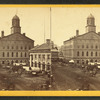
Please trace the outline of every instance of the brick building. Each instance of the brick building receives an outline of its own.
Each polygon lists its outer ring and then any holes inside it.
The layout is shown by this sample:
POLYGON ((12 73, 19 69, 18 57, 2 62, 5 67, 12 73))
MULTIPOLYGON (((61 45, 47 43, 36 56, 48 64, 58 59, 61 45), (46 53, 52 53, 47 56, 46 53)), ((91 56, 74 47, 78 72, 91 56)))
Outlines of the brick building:
POLYGON ((58 58, 58 51, 56 47, 55 48, 53 42, 50 41, 50 39, 47 39, 46 43, 45 43, 41 45, 39 45, 30 50, 30 67, 37 67, 41 69, 41 70, 45 70, 45 71, 49 69, 50 69, 52 62, 52 60, 54 60, 58 58))
POLYGON ((1 32, 0 43, 0 64, 7 64, 7 65, 15 63, 27 63, 28 65, 29 59, 29 55, 28 51, 32 48, 34 47, 34 40, 31 39, 26 36, 25 33, 21 34, 20 20, 18 16, 16 15, 15 15, 12 20, 11 34, 10 34, 7 36, 4 35, 4 31, 1 32))
POLYGON ((96 33, 95 19, 93 15, 91 14, 90 14, 87 19, 86 31, 87 32, 81 35, 79 35, 79 31, 77 29, 76 34, 77 35, 73 37, 68 40, 64 41, 63 44, 62 49, 63 55, 66 60, 74 60, 76 64, 77 63, 88 63, 88 61, 95 62, 100 62, 100 32, 96 33))

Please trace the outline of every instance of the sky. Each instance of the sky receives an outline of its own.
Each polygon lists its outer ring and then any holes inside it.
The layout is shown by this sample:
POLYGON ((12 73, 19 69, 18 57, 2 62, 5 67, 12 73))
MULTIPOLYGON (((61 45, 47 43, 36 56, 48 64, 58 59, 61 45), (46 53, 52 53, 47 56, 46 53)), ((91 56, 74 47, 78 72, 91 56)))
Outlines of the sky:
POLYGON ((18 15, 20 19, 21 33, 26 33, 26 37, 27 36, 32 39, 35 40, 35 45, 44 43, 44 33, 45 35, 45 39, 51 38, 50 37, 50 28, 51 30, 51 37, 52 41, 59 46, 61 46, 63 43, 63 41, 67 40, 71 37, 75 36, 76 34, 76 30, 79 30, 79 33, 80 35, 85 33, 86 31, 85 27, 86 25, 87 18, 90 14, 91 13, 95 18, 96 32, 99 32, 100 30, 100 7, 51 7, 51 25, 50 22, 50 8, 48 7, 0 7, 0 31, 4 30, 5 34, 5 36, 11 34, 12 17, 13 18, 17 13, 17 17, 18 15))

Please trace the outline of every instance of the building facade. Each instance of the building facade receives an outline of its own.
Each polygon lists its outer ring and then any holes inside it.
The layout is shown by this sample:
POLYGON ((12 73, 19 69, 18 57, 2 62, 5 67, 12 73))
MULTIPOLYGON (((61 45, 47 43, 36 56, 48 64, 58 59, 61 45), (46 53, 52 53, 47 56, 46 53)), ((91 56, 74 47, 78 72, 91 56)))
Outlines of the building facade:
POLYGON ((79 31, 77 29, 76 32, 76 36, 73 37, 68 40, 64 41, 63 44, 62 49, 63 55, 66 60, 74 60, 76 64, 77 63, 81 63, 85 64, 83 63, 94 62, 100 62, 100 35, 99 31, 97 34, 96 32, 95 19, 93 15, 91 13, 90 15, 87 19, 86 33, 81 35, 79 35, 79 31))
POLYGON ((1 32, 0 43, 0 64, 5 64, 9 65, 15 63, 27 63, 28 65, 29 61, 29 53, 28 51, 32 48, 34 47, 34 40, 31 39, 26 36, 25 33, 21 34, 20 20, 18 16, 16 15, 15 15, 12 20, 11 34, 7 36, 4 36, 4 31, 1 32))
POLYGON ((30 67, 40 68, 40 70, 42 70, 46 71, 50 69, 51 68, 52 60, 53 59, 59 58, 58 57, 58 52, 57 48, 56 48, 52 45, 54 44, 50 42, 50 39, 47 39, 46 43, 45 43, 41 45, 37 46, 30 50, 30 67))

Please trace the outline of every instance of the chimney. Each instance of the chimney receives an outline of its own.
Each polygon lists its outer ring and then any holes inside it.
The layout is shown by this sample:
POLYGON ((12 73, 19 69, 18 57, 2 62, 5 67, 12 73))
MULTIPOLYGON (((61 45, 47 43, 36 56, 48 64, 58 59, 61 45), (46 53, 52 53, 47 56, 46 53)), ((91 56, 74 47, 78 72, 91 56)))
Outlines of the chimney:
POLYGON ((4 31, 1 31, 1 38, 4 37, 4 31))
POLYGON ((79 30, 76 30, 76 36, 80 35, 79 34, 79 30))
POLYGON ((50 44, 50 39, 46 39, 46 43, 49 44, 50 44))
POLYGON ((22 34, 25 36, 25 33, 22 34))

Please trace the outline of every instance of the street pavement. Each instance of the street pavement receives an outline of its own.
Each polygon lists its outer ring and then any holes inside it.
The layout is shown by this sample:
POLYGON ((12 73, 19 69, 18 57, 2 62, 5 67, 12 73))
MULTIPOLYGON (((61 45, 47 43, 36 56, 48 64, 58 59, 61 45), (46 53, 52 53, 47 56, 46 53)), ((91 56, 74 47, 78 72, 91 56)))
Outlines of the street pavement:
POLYGON ((45 75, 41 76, 32 76, 26 73, 24 73, 20 76, 19 77, 17 73, 9 73, 9 69, 4 69, 0 68, 0 90, 36 90, 40 90, 40 86, 45 83, 47 77, 45 75), (9 89, 8 88, 9 86, 9 89))
POLYGON ((72 90, 74 91, 75 89, 75 91, 79 90, 83 90, 83 86, 85 88, 87 88, 88 86, 89 90, 100 90, 100 71, 97 71, 99 72, 95 75, 97 76, 91 77, 89 73, 90 72, 84 72, 84 70, 81 70, 83 69, 77 67, 77 66, 72 67, 68 65, 62 65, 58 63, 55 63, 52 67, 54 79, 56 88, 56 90, 67 90, 65 91, 70 90, 68 91, 72 90))

